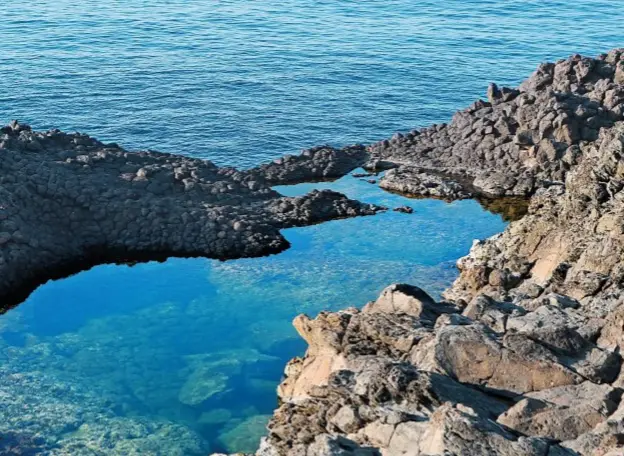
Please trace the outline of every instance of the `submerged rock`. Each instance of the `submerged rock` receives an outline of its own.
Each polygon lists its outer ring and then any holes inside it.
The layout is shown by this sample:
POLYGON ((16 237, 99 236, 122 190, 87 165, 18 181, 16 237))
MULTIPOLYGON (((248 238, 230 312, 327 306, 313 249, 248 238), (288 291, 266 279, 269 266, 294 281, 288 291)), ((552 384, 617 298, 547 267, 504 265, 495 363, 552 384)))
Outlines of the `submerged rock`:
POLYGON ((226 390, 228 382, 228 376, 218 371, 211 366, 207 366, 198 369, 190 376, 180 391, 179 395, 179 399, 181 403, 192 406, 196 406, 201 404, 215 395, 226 390))
POLYGON ((181 388, 178 397, 179 401, 183 404, 195 407, 200 405, 218 394, 228 390, 229 380, 231 376, 239 375, 243 368, 261 362, 273 361, 277 359, 261 353, 253 349, 247 350, 234 350, 223 353, 211 353, 203 355, 193 355, 185 357, 189 366, 184 371, 190 370, 190 374, 181 388))
POLYGON ((159 420, 117 415, 110 407, 106 397, 99 396, 98 391, 63 381, 54 375, 43 376, 38 372, 24 372, 24 365, 7 367, 6 363, 0 370, 0 396, 2 400, 2 419, 0 423, 0 454, 62 456, 66 455, 89 456, 95 454, 125 455, 134 454, 172 455, 176 456, 203 455, 210 451, 209 445, 193 430, 165 419, 159 420))
POLYGON ((262 434, 265 429, 271 416, 260 415, 256 415, 237 424, 233 427, 219 435, 219 441, 228 449, 236 448, 244 452, 252 452, 258 447, 257 435, 262 434))

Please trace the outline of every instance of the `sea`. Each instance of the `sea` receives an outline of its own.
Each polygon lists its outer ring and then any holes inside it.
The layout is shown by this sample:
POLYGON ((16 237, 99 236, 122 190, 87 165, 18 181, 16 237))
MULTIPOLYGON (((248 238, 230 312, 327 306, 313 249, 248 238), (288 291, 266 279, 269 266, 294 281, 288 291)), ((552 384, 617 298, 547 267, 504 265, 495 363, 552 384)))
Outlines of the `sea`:
MULTIPOLYGON (((4 6, 0 26, 0 124, 15 118, 40 130, 55 128, 86 133, 130 150, 155 150, 208 159, 219 165, 247 168, 320 144, 341 145, 376 142, 397 132, 449 121, 455 111, 484 96, 489 82, 515 87, 540 64, 577 53, 592 56, 624 45, 621 26, 624 16, 624 0, 446 0, 315 0, 39 0, 4 6)), ((289 197, 328 187, 360 200, 393 207, 409 205, 414 214, 392 212, 283 231, 293 247, 277 256, 223 262, 203 259, 179 259, 130 265, 104 265, 39 287, 24 303, 0 316, 0 455, 198 455, 255 451, 277 402, 276 389, 288 359, 305 354, 305 344, 290 325, 295 316, 364 305, 392 282, 416 284, 438 299, 457 276, 456 259, 468 253, 474 239, 483 239, 502 231, 509 222, 473 201, 416 200, 385 192, 376 185, 350 175, 335 181, 275 188, 289 197)))

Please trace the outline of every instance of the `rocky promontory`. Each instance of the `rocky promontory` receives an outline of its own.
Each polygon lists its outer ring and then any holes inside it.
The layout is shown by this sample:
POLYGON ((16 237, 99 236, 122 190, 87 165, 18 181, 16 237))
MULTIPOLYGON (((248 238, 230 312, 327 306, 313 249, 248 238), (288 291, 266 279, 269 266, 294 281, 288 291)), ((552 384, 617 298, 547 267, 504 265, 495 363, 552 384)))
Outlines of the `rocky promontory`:
POLYGON ((312 224, 337 218, 373 214, 382 208, 356 202, 332 191, 315 191, 302 197, 288 198, 271 189, 270 185, 295 182, 313 177, 326 178, 349 172, 360 164, 366 154, 362 146, 347 147, 343 152, 325 146, 303 152, 304 171, 299 170, 298 159, 281 158, 271 164, 247 171, 218 167, 209 161, 155 152, 129 152, 115 144, 105 144, 84 134, 69 134, 56 130, 41 132, 32 131, 28 125, 13 122, 0 130, 0 311, 18 303, 39 284, 105 262, 126 262, 162 259, 171 256, 202 256, 219 259, 258 256, 279 252, 289 246, 279 229, 312 224))
POLYGON ((396 284, 387 288, 378 299, 361 308, 296 317, 294 325, 309 347, 304 357, 291 360, 278 391, 281 402, 257 456, 377 455, 390 456, 460 455, 557 456, 614 456, 624 454, 624 381, 621 352, 624 342, 624 50, 614 50, 597 58, 575 57, 543 65, 516 90, 490 85, 487 98, 456 114, 450 123, 394 136, 368 148, 367 169, 389 170, 379 183, 382 187, 415 195, 454 199, 479 196, 530 196, 528 213, 500 234, 484 241, 476 241, 468 256, 457 261, 461 275, 439 303, 414 285, 396 284))

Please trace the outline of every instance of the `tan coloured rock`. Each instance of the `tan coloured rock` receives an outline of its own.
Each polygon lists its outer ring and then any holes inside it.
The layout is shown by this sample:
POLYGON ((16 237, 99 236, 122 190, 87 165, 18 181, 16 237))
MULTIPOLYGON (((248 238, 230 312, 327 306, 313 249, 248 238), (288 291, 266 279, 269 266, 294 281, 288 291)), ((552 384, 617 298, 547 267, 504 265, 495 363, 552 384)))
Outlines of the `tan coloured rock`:
POLYGON ((405 284, 393 284, 383 290, 381 294, 377 300, 364 306, 363 312, 368 313, 402 313, 433 322, 443 313, 452 313, 460 311, 455 306, 444 303, 436 303, 428 294, 418 287, 405 284))
POLYGON ((477 385, 497 390, 500 394, 513 395, 526 393, 559 386, 580 383, 583 378, 557 362, 553 354, 524 340, 511 344, 503 343, 483 326, 470 325, 468 326, 449 326, 439 329, 435 336, 423 341, 412 350, 411 361, 419 368, 430 371, 443 373, 461 382, 477 385))
POLYGON ((598 346, 613 351, 621 352, 624 347, 624 304, 616 310, 608 315, 597 342, 598 346))
POLYGON ((578 454, 585 456, 619 456, 624 454, 624 404, 621 403, 618 409, 606 420, 599 424, 592 430, 578 437, 577 439, 563 442, 562 446, 571 450, 578 454))
POLYGON ((330 374, 338 370, 346 368, 347 364, 346 358, 340 353, 341 347, 341 339, 352 315, 348 313, 326 313, 319 315, 314 321, 304 315, 298 316, 293 323, 296 329, 303 339, 307 342, 309 347, 305 358, 295 366, 289 368, 289 377, 280 385, 278 393, 281 399, 295 401, 307 397, 312 388, 326 384, 330 374))
POLYGON ((389 448, 389 455, 410 454, 415 456, 436 455, 486 455, 509 456, 543 456, 549 445, 543 440, 522 438, 510 433, 492 421, 480 418, 471 409, 460 406, 453 407, 448 403, 436 410, 432 416, 424 431, 418 436, 418 452, 408 452, 401 453, 389 448))
POLYGON ((498 422, 510 428, 527 435, 546 437, 558 440, 571 440, 592 429, 606 419, 614 412, 621 397, 622 392, 607 385, 599 385, 589 382, 585 382, 579 385, 565 386, 528 394, 518 403, 498 418, 498 422))

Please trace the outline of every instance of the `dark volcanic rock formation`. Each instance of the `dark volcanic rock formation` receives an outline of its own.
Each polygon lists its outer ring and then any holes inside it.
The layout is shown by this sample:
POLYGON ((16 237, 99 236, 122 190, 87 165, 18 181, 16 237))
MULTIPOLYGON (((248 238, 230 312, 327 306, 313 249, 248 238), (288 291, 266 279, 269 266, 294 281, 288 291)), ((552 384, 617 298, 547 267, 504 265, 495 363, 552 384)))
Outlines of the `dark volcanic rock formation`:
POLYGON ((459 260, 460 277, 446 293, 444 302, 436 302, 418 288, 405 285, 389 287, 378 300, 362 308, 295 319, 295 326, 309 346, 305 356, 290 361, 278 392, 281 399, 257 456, 308 456, 405 455, 614 456, 624 454, 624 376, 621 372, 624 331, 624 50, 615 50, 596 59, 575 56, 555 64, 544 64, 517 90, 490 86, 487 101, 479 101, 467 110, 457 113, 450 124, 411 132, 371 146, 368 169, 398 168, 381 179, 384 187, 413 194, 454 199, 470 195, 532 196, 526 215, 497 236, 475 243, 469 255, 459 260))
POLYGON ((342 195, 330 191, 314 192, 299 198, 287 198, 270 189, 269 184, 288 183, 312 177, 329 177, 350 172, 362 159, 363 148, 359 147, 346 148, 344 154, 330 148, 317 148, 292 161, 288 159, 245 172, 230 168, 219 168, 208 161, 153 152, 129 153, 115 144, 104 144, 86 135, 65 133, 58 131, 34 132, 26 125, 14 122, 0 131, 0 302, 3 309, 18 303, 40 282, 104 262, 158 259, 170 256, 202 256, 221 259, 256 256, 279 252, 289 245, 278 230, 288 227, 306 225, 337 218, 376 213, 379 208, 349 200, 342 195), (295 166, 302 161, 307 166, 295 166))
MULTIPOLYGON (((544 64, 517 90, 489 86, 488 101, 479 100, 466 110, 457 112, 450 123, 412 131, 404 135, 399 133, 392 138, 370 146, 371 159, 368 166, 372 168, 403 165, 402 173, 406 175, 412 166, 461 176, 473 184, 475 191, 494 196, 515 195, 531 195, 540 187, 563 183, 566 173, 581 160, 583 146, 596 140, 601 129, 612 127, 615 121, 624 119, 624 72, 619 49, 595 59, 575 56, 555 64, 544 64)), ((422 169, 417 169, 413 173, 422 174, 422 169)))
POLYGON ((326 180, 342 177, 358 167, 362 166, 368 159, 367 150, 361 145, 352 145, 339 150, 328 146, 320 146, 305 150, 299 156, 289 155, 276 159, 271 163, 265 164, 246 172, 249 176, 257 176, 267 182, 275 185, 326 180))

